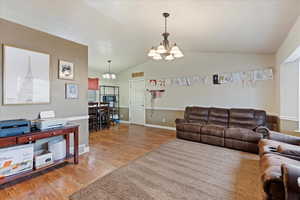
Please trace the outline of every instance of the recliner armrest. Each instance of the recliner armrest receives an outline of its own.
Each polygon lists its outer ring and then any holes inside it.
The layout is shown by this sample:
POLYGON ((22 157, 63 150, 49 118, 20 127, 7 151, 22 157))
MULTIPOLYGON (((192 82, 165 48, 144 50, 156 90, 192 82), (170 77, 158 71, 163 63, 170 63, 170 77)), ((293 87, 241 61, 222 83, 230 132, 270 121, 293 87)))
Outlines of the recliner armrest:
POLYGON ((298 181, 298 179, 300 176, 300 167, 293 165, 287 164, 283 164, 281 167, 283 181, 284 185, 285 193, 285 199, 288 200, 292 200, 299 199, 300 197, 300 189, 298 181))
POLYGON ((267 127, 263 126, 259 126, 255 128, 254 131, 262 134, 263 136, 263 138, 267 138, 268 139, 270 135, 270 131, 267 127))
POLYGON ((294 158, 292 159, 300 160, 300 146, 292 145, 279 145, 277 148, 277 152, 287 157, 294 158))
POLYGON ((176 119, 175 122, 177 124, 185 123, 188 122, 184 119, 176 119))
POLYGON ((273 131, 270 131, 269 136, 269 138, 268 139, 282 142, 295 145, 300 145, 300 137, 293 136, 277 132, 273 131))

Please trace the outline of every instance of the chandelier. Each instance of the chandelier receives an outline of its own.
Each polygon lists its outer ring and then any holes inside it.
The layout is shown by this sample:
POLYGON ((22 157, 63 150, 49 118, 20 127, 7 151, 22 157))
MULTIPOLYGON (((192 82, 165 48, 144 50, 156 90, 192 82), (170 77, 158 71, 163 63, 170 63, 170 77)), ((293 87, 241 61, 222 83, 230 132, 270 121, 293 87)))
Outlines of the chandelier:
POLYGON ((108 72, 106 72, 106 73, 102 75, 103 79, 116 79, 116 74, 112 73, 111 73, 110 69, 110 65, 112 61, 110 60, 108 60, 108 72))
POLYGON ((180 58, 184 56, 180 49, 179 48, 176 44, 175 42, 171 48, 168 38, 170 34, 167 31, 167 18, 171 15, 168 13, 163 13, 163 17, 165 18, 165 31, 163 34, 162 32, 163 40, 157 48, 153 47, 150 50, 148 54, 148 56, 155 60, 159 60, 163 59, 168 61, 173 60, 176 58, 180 58))

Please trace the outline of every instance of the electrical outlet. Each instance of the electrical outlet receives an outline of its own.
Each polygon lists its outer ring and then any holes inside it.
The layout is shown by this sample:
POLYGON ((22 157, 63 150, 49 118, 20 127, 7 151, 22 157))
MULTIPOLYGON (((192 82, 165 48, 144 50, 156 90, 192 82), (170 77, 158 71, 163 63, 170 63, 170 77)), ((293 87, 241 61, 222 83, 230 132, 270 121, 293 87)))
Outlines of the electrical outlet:
POLYGON ((162 122, 165 123, 166 122, 166 118, 162 118, 162 122))

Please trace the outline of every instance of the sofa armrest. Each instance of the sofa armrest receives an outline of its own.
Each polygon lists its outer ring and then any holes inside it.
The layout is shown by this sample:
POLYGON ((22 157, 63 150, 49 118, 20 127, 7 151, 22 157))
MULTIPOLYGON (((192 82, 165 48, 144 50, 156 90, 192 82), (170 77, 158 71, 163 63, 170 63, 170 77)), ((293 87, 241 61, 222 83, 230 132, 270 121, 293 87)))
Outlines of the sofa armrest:
POLYGON ((184 119, 179 119, 178 117, 175 121, 176 124, 180 124, 188 122, 184 119))
POLYGON ((270 135, 270 131, 267 127, 263 126, 259 126, 255 128, 254 131, 262 134, 264 136, 262 137, 268 139, 270 135))
POLYGON ((299 199, 300 197, 300 188, 298 178, 299 180, 300 174, 300 167, 292 165, 287 164, 283 164, 281 167, 283 181, 284 185, 285 193, 285 198, 286 200, 290 200, 299 199))
POLYGON ((280 154, 285 154, 298 157, 300 158, 300 146, 293 145, 295 146, 289 145, 279 145, 277 148, 277 152, 282 153, 280 154))
POLYGON ((300 145, 300 137, 293 136, 277 132, 273 131, 270 131, 269 137, 268 139, 282 142, 295 145, 300 145))

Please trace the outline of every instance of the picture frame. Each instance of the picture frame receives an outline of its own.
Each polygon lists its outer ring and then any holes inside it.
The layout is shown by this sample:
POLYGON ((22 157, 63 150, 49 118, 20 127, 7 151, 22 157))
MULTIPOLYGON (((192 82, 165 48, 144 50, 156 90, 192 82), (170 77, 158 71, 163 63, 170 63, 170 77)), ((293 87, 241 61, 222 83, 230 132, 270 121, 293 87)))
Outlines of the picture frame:
POLYGON ((79 89, 78 84, 70 83, 66 83, 65 88, 65 98, 68 99, 79 99, 79 89))
POLYGON ((2 46, 3 50, 3 105, 16 105, 39 104, 46 104, 50 103, 50 55, 46 53, 33 50, 20 48, 10 45, 5 44, 2 46))
POLYGON ((58 78, 64 80, 74 80, 74 63, 67 61, 63 60, 59 60, 58 74, 58 78))

